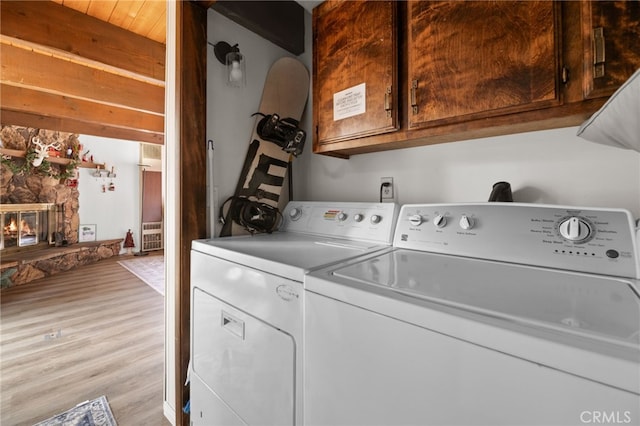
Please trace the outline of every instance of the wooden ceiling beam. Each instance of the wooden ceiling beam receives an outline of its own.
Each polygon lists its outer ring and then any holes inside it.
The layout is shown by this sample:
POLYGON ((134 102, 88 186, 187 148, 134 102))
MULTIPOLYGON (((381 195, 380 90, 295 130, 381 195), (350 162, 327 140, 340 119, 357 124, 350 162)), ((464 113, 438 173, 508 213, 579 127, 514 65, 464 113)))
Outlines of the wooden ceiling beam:
POLYGON ((84 135, 91 135, 124 140, 143 142, 153 144, 164 145, 164 134, 145 131, 137 129, 127 129, 112 127, 107 124, 100 124, 88 123, 67 118, 57 117, 47 117, 37 114, 22 112, 10 111, 3 108, 0 111, 3 121, 14 125, 44 129, 53 129, 65 132, 76 133, 84 135))
POLYGON ((51 1, 15 1, 1 0, 0 5, 0 32, 5 35, 37 44, 53 48, 108 65, 162 81, 165 79, 165 45, 51 1))
POLYGON ((160 144, 164 144, 164 97, 165 45, 50 1, 13 1, 1 0, 0 5, 0 61, 1 71, 0 80, 2 124, 13 124, 113 138, 160 144))
POLYGON ((24 114, 28 117, 35 115, 60 120, 60 127, 51 128, 49 129, 111 137, 115 136, 95 133, 97 130, 116 129, 124 130, 137 134, 143 133, 164 134, 164 117, 156 114, 151 114, 138 111, 134 113, 130 110, 115 106, 102 104, 87 100, 58 95, 16 86, 0 84, 0 95, 2 99, 2 124, 24 124, 9 121, 6 112, 13 112, 13 118, 18 114, 24 114), (65 119, 73 123, 74 130, 67 126, 65 119), (85 125, 86 129, 80 129, 81 125, 85 125))
POLYGON ((134 115, 129 110, 113 105, 106 105, 88 100, 62 96, 20 87, 0 84, 0 93, 2 100, 2 107, 9 110, 31 112, 37 109, 40 114, 47 116, 52 116, 66 117, 93 123, 102 123, 125 128, 135 128, 148 129, 152 131, 164 131, 164 120, 163 116, 141 112, 134 115))
MULTIPOLYGON (((0 66, 2 70, 0 77, 0 82, 7 85, 19 86, 81 99, 90 99, 96 102, 118 106, 124 108, 164 115, 164 83, 156 84, 127 77, 80 63, 54 57, 50 55, 4 43, 1 43, 2 53, 0 57, 0 66)), ((0 40, 6 41, 2 35, 0 40)))

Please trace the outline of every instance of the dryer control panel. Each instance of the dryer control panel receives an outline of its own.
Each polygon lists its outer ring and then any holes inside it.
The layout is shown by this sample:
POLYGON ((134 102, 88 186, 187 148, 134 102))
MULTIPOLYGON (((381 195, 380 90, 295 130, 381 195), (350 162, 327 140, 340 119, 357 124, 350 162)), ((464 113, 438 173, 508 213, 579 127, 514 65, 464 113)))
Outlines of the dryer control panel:
POLYGON ((394 238, 394 246, 410 249, 493 260, 632 278, 640 278, 640 260, 638 250, 637 232, 630 212, 622 209, 605 209, 518 203, 469 203, 465 204, 436 204, 404 205, 401 210, 394 238))
POLYGON ((393 203, 339 202, 290 201, 283 211, 283 223, 280 229, 289 232, 296 232, 328 237, 368 241, 386 244, 391 244, 399 210, 399 206, 393 203))

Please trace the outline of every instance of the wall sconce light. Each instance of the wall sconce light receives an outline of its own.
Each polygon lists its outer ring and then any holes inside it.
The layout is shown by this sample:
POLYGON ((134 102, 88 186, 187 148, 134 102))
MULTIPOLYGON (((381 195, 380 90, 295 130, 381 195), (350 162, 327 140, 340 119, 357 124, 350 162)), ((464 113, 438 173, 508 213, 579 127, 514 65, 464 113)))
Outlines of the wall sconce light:
POLYGON ((227 67, 226 79, 229 86, 234 87, 244 87, 246 84, 246 74, 244 57, 240 52, 237 44, 232 46, 223 41, 221 41, 213 45, 214 49, 214 53, 216 57, 221 63, 227 67))

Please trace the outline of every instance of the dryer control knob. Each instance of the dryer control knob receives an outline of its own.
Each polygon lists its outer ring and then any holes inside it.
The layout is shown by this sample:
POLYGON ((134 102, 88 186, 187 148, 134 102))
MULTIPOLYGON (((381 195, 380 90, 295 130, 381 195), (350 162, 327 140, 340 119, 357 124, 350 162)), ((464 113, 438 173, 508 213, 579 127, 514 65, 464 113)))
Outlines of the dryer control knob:
POLYGON ((434 226, 435 226, 438 228, 442 228, 447 225, 446 224, 447 222, 446 217, 440 214, 439 214, 434 217, 433 222, 434 226))
POLYGON ((362 214, 357 214, 354 216, 354 220, 357 222, 361 222, 364 218, 364 215, 362 214))
POLYGON ((466 215, 462 215, 462 216, 459 222, 459 226, 464 230, 469 230, 473 228, 474 226, 474 220, 466 215))
POLYGON ((412 214, 409 218, 409 222, 413 225, 415 226, 419 226, 422 222, 423 220, 421 215, 417 214, 413 215, 412 214))
POLYGON ((338 221, 345 221, 347 218, 347 214, 343 212, 340 212, 337 216, 338 221))
POLYGON ((565 219, 560 222, 558 230, 561 236, 566 240, 573 242, 581 242, 588 239, 592 234, 592 230, 590 224, 582 218, 573 216, 565 219))
POLYGON ((302 215, 302 210, 299 208, 292 208, 289 212, 289 216, 291 220, 295 221, 299 219, 302 215))
POLYGON ((382 221, 382 216, 378 215, 372 215, 370 219, 371 223, 376 224, 382 221))

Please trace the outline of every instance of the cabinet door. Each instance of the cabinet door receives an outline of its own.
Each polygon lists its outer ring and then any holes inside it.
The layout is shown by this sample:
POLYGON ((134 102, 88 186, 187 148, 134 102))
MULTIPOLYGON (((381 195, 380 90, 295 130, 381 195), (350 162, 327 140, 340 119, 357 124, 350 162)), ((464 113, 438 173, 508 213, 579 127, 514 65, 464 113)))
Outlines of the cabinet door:
POLYGON ((583 92, 585 99, 597 98, 610 95, 628 78, 640 67, 640 1, 582 1, 581 5, 583 50, 584 54, 584 69, 583 92))
POLYGON ((473 2, 409 1, 408 6, 408 113, 409 129, 447 124, 548 107, 560 103, 558 72, 559 28, 558 22, 560 11, 555 2, 517 2, 487 1, 473 2))
POLYGON ((314 9, 313 16, 314 48, 313 77, 315 144, 323 144, 397 130, 397 42, 396 33, 397 5, 395 1, 326 1, 314 9))

